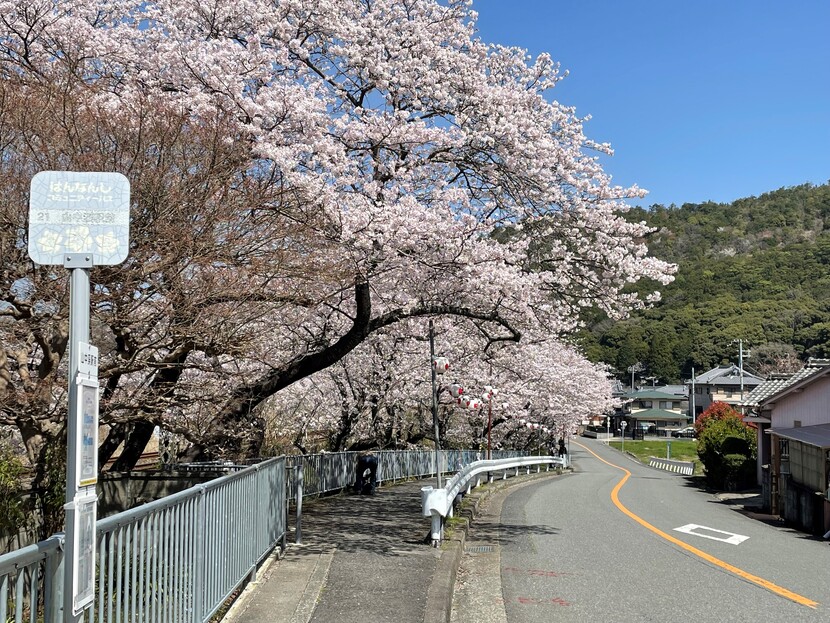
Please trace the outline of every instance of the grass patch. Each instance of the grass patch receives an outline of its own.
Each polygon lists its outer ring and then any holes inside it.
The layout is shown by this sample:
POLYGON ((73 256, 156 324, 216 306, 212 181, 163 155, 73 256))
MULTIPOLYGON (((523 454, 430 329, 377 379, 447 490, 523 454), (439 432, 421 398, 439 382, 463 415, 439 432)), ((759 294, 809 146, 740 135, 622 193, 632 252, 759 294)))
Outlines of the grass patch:
MULTIPOLYGON (((702 466, 697 454, 697 441, 692 439, 667 439, 661 440, 625 441, 624 446, 626 452, 631 454, 647 465, 650 457, 665 458, 681 461, 691 461, 695 463, 695 474, 703 473, 702 466), (668 442, 670 445, 670 458, 667 453, 668 442)), ((610 446, 621 451, 623 445, 620 441, 610 441, 610 446)))

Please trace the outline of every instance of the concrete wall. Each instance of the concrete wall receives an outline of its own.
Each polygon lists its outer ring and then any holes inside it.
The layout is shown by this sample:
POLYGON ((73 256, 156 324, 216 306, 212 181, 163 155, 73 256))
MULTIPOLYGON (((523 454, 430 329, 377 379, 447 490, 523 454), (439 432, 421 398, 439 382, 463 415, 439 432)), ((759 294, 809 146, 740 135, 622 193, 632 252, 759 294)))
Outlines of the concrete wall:
POLYGON ((106 473, 99 478, 97 490, 99 496, 98 505, 98 517, 103 518, 170 495, 221 476, 226 473, 206 472, 156 472, 136 471, 138 472, 106 473))
MULTIPOLYGON (((136 471, 138 472, 106 473, 100 476, 97 486, 98 499, 98 518, 103 518, 186 489, 198 484, 206 482, 225 475, 225 471, 213 472, 158 472, 136 471)), ((5 553, 36 543, 39 525, 37 513, 33 513, 28 524, 17 534, 0 534, 0 553, 5 553)))

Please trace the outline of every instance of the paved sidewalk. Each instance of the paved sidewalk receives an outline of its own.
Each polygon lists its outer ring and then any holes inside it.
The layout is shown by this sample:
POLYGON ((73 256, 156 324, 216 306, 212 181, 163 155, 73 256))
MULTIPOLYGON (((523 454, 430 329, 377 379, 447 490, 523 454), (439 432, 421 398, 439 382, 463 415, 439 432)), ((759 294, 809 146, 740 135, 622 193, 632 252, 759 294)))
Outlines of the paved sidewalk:
MULTIPOLYGON (((433 548, 426 542, 431 522, 421 514, 421 487, 436 484, 432 478, 379 488, 374 496, 345 494, 303 502, 302 545, 294 545, 293 518, 285 557, 261 570, 258 579, 248 587, 224 618, 222 623, 436 623, 448 621, 452 602, 452 593, 466 531, 462 528, 440 548, 433 548)), ((486 495, 504 486, 554 474, 543 472, 537 475, 524 475, 474 490, 470 497, 475 508, 486 495)))

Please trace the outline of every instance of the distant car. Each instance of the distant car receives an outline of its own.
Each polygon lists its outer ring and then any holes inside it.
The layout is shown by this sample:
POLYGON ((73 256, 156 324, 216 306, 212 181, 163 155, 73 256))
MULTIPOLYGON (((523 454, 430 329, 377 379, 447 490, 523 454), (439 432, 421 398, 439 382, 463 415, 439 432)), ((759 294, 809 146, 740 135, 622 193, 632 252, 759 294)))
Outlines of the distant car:
POLYGON ((675 438, 696 438, 696 432, 694 426, 689 426, 678 430, 671 431, 671 436, 675 438))

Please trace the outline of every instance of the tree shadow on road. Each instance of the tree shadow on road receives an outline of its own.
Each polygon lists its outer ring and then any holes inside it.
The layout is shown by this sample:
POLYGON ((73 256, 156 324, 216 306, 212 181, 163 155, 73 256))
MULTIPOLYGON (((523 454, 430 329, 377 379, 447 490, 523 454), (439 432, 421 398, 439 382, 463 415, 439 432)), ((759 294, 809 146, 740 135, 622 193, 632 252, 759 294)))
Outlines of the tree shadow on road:
MULTIPOLYGON (((349 493, 304 502, 302 515, 301 530, 303 543, 316 550, 334 547, 343 552, 355 552, 366 551, 386 556, 398 556, 411 549, 423 548, 424 538, 429 530, 429 518, 421 516, 421 497, 420 488, 424 483, 419 481, 396 486, 379 488, 374 495, 360 495, 349 493)), ((289 519, 289 541, 294 535, 295 511, 292 507, 289 519)))

